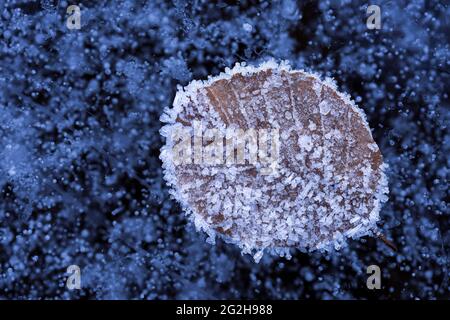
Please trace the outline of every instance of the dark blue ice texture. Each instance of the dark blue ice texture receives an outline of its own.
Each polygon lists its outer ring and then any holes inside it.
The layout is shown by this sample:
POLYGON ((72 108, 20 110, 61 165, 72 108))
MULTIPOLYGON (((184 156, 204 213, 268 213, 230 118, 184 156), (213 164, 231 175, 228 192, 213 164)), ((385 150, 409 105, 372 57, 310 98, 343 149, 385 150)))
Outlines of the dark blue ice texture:
POLYGON ((449 298, 449 160, 450 148, 449 119, 449 22, 450 10, 448 1, 301 1, 240 1, 239 7, 231 1, 77 1, 81 9, 81 30, 69 30, 66 25, 68 1, 38 1, 6 0, 0 5, 0 298, 185 299, 207 298, 336 299, 342 298, 419 299, 449 298), (241 256, 239 249, 219 241, 215 246, 205 242, 205 235, 195 232, 176 203, 168 197, 167 187, 162 179, 159 149, 162 144, 159 117, 164 107, 171 105, 177 85, 216 74, 237 62, 257 63, 270 57, 289 60, 292 66, 335 78, 340 89, 349 93, 366 114, 374 136, 389 166, 390 199, 381 212, 381 229, 399 248, 397 254, 373 237, 352 241, 340 251, 326 254, 294 252, 291 260, 265 255, 258 265, 249 256, 241 256), (366 267, 373 264, 380 265, 383 289, 370 291, 366 287, 366 267), (67 267, 73 263, 81 267, 81 290, 66 289, 67 267), (366 25, 368 4, 378 4, 381 9, 381 30, 369 30, 366 25))

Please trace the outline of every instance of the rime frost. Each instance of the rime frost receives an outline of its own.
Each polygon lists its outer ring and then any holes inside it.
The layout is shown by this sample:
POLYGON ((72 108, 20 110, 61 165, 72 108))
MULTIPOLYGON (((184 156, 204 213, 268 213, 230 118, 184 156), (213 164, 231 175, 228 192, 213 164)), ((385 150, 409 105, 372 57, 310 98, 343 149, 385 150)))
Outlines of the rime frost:
MULTIPOLYGON (((330 80, 322 81, 316 75, 297 70, 291 70, 286 62, 278 63, 271 59, 257 67, 238 64, 217 76, 204 81, 194 81, 184 88, 179 89, 172 108, 165 111, 162 120, 167 123, 160 131, 167 139, 161 155, 166 180, 173 186, 171 193, 181 204, 199 228, 211 235, 219 235, 242 248, 244 253, 256 252, 254 257, 257 262, 265 249, 287 248, 296 247, 310 250, 319 249, 340 248, 347 237, 355 238, 376 232, 380 206, 388 189, 381 155, 373 140, 364 115, 346 96, 338 92, 334 83, 330 80), (269 174, 262 174, 260 165, 248 162, 237 164, 232 168, 228 165, 209 165, 205 162, 174 165, 174 151, 179 143, 172 138, 172 133, 180 126, 191 128, 197 120, 202 120, 206 128, 225 128, 236 127, 247 130, 275 127, 280 130, 281 142, 277 169, 269 174)), ((248 151, 259 144, 247 145, 248 151)), ((203 137, 203 144, 210 145, 203 137)))

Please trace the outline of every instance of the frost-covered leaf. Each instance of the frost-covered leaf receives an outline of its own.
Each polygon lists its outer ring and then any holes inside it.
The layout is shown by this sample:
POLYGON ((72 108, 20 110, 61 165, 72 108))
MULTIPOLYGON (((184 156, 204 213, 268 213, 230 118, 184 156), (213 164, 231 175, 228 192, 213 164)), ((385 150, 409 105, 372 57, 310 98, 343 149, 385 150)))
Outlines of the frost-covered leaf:
POLYGON ((387 185, 381 153, 372 136, 363 112, 345 95, 339 92, 330 78, 323 82, 317 75, 292 69, 285 63, 278 64, 271 60, 256 67, 237 64, 234 68, 206 81, 195 81, 178 91, 173 108, 168 110, 162 120, 167 123, 160 132, 168 139, 162 153, 166 179, 173 187, 172 193, 200 228, 213 237, 217 233, 242 248, 244 252, 258 251, 254 260, 259 260, 264 248, 275 249, 294 247, 305 248, 310 250, 341 246, 346 237, 358 237, 376 232, 381 202, 386 201, 387 185), (207 162, 208 147, 216 142, 219 146, 217 163, 207 162), (256 133, 242 137, 227 135, 230 129, 256 133), (191 146, 186 149, 181 163, 176 161, 180 154, 180 145, 187 142, 191 146), (241 145, 246 155, 245 162, 238 162, 238 151, 241 145), (259 148, 257 161, 251 161, 251 147, 259 148), (266 165, 261 157, 265 152, 272 157, 273 163, 266 165), (215 128, 223 134, 208 138, 206 133, 215 128), (189 139, 184 139, 174 133, 182 129, 189 139))

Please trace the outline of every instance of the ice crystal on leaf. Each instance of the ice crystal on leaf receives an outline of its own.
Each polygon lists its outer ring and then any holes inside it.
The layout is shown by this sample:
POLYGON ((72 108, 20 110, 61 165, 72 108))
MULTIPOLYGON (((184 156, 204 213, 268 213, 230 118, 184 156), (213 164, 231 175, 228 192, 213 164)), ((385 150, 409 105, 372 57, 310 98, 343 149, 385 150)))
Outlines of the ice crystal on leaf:
MULTIPOLYGON (((381 202, 385 201, 388 190, 381 153, 374 142, 364 114, 346 95, 340 93, 331 79, 324 81, 315 75, 298 70, 292 70, 287 63, 270 60, 257 67, 236 64, 235 67, 205 81, 194 81, 184 88, 179 88, 172 109, 167 109, 161 120, 167 123, 160 131, 167 140, 161 155, 166 180, 173 186, 172 195, 178 200, 200 229, 206 231, 212 239, 217 234, 242 248, 244 253, 254 253, 254 260, 259 261, 265 249, 276 251, 294 247, 312 250, 319 249, 340 248, 346 237, 356 238, 376 232, 381 202), (199 160, 205 160, 205 151, 212 143, 203 134, 213 128, 238 128, 247 132, 277 128, 281 136, 276 170, 262 173, 260 164, 248 161, 241 163, 211 165, 205 161, 188 161, 181 164, 174 162, 180 141, 173 138, 173 133, 181 127, 194 135, 204 136, 200 141, 204 149, 192 147, 199 160), (193 129, 195 121, 202 121, 203 127, 193 129)), ((243 140, 249 154, 252 147, 261 147, 265 142, 258 136, 257 141, 243 140)), ((226 147, 233 147, 231 140, 224 139, 226 147)), ((188 159, 193 155, 189 148, 188 159)))

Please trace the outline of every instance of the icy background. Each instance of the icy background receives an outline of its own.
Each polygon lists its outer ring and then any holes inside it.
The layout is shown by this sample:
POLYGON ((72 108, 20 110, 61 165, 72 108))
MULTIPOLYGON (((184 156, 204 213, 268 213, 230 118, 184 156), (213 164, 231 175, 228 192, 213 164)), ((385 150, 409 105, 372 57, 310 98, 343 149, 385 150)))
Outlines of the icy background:
POLYGON ((68 1, 0 1, 0 298, 180 299, 243 298, 295 299, 312 298, 449 299, 449 278, 450 214, 448 206, 449 148, 449 70, 450 10, 448 1, 341 1, 301 2, 241 1, 238 7, 230 1, 214 4, 210 1, 81 1, 81 30, 69 30, 66 26, 68 1), (318 72, 335 78, 341 90, 348 92, 367 115, 374 137, 389 165, 390 199, 381 212, 383 232, 400 248, 396 254, 380 241, 368 238, 350 242, 347 248, 330 254, 307 254, 296 252, 291 260, 266 256, 256 265, 248 255, 242 256, 237 248, 219 241, 215 246, 205 243, 205 235, 195 232, 176 203, 169 198, 162 176, 159 149, 161 145, 159 117, 164 107, 171 105, 177 85, 214 75, 238 61, 258 62, 269 57, 289 60, 294 67, 318 72), (82 290, 69 291, 65 286, 66 268, 73 263, 81 267, 82 290), (366 287, 366 267, 372 264, 380 265, 383 289, 370 291, 366 287), (368 30, 366 9, 369 4, 379 4, 382 13, 381 30, 368 30))

